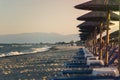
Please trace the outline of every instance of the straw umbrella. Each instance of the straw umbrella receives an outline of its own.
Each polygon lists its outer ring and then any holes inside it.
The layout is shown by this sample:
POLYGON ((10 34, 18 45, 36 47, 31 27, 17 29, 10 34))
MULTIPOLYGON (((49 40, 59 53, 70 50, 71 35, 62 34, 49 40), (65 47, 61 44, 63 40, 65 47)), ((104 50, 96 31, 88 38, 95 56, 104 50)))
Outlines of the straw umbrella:
POLYGON ((115 31, 110 34, 110 39, 118 37, 119 31, 119 30, 115 31))
MULTIPOLYGON (((114 43, 118 42, 118 38, 119 31, 117 31, 119 30, 115 31, 110 34, 110 38, 111 44, 116 44, 114 43)), ((120 43, 116 43, 118 44, 120 43)))
POLYGON ((109 11, 107 10, 115 11, 119 11, 119 2, 118 4, 119 0, 109 0, 109 3, 108 0, 91 0, 93 1, 89 1, 75 6, 76 9, 91 10, 94 11, 109 11), (106 3, 107 3, 107 4, 106 5, 106 3))
MULTIPOLYGON (((107 19, 106 20, 107 15, 106 12, 101 11, 103 12, 97 11, 94 11, 90 12, 79 17, 76 19, 79 20, 91 21, 104 22, 105 23, 107 19)), ((119 15, 116 14, 112 12, 110 12, 110 16, 111 14, 110 19, 113 21, 119 21, 119 15)))

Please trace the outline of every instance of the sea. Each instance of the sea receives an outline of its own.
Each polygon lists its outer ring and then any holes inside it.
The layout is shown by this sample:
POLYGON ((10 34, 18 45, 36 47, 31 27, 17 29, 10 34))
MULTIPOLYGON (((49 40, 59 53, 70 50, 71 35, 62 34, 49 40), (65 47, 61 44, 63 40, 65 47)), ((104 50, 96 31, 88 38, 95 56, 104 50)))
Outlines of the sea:
POLYGON ((43 44, 45 45, 41 44, 0 44, 0 57, 13 56, 17 55, 30 54, 39 52, 43 52, 49 50, 51 47, 47 45, 43 44))
POLYGON ((66 69, 66 67, 64 65, 68 60, 72 59, 73 53, 76 53, 76 49, 75 51, 71 50, 66 51, 64 50, 60 50, 56 48, 52 45, 42 44, 0 44, 0 80, 48 80, 53 77, 61 76, 61 71, 66 69))

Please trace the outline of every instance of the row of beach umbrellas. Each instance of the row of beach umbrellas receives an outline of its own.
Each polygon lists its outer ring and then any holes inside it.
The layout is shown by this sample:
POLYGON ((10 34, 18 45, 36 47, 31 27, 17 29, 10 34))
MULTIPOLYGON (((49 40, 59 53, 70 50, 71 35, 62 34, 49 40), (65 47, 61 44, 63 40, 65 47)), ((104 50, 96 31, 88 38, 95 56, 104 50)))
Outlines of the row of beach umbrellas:
POLYGON ((110 25, 114 25, 115 24, 110 21, 119 21, 120 19, 119 20, 119 15, 118 15, 112 11, 119 11, 120 0, 92 0, 87 2, 86 2, 75 6, 76 9, 89 10, 92 12, 88 12, 88 13, 81 16, 77 18, 77 20, 84 21, 83 23, 77 26, 80 30, 79 29, 80 34, 79 35, 81 40, 84 41, 88 42, 89 41, 93 40, 94 51, 93 52, 95 55, 97 52, 96 46, 97 40, 97 35, 100 35, 100 44, 99 59, 102 59, 102 36, 103 32, 107 31, 106 32, 106 52, 105 63, 107 67, 108 63, 108 58, 109 52, 107 48, 109 45, 109 41, 110 35, 109 31, 110 29, 110 25))

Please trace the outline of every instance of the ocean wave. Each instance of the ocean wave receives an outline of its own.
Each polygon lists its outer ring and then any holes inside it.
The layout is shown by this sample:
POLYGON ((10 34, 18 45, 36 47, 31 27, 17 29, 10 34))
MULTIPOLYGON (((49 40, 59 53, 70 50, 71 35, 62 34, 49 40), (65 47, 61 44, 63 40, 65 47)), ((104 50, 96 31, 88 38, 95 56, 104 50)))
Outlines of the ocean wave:
POLYGON ((10 52, 6 54, 1 54, 0 57, 12 56, 25 54, 27 53, 20 52, 14 51, 16 52, 10 52))
POLYGON ((42 52, 47 51, 52 47, 44 47, 42 48, 31 48, 33 52, 32 53, 42 52))
POLYGON ((0 57, 5 57, 6 55, 5 54, 1 54, 0 57))
POLYGON ((48 51, 51 47, 45 46, 46 47, 38 48, 31 48, 31 52, 20 52, 16 51, 14 52, 10 52, 6 54, 1 54, 0 57, 13 56, 17 55, 30 54, 35 53, 48 51))

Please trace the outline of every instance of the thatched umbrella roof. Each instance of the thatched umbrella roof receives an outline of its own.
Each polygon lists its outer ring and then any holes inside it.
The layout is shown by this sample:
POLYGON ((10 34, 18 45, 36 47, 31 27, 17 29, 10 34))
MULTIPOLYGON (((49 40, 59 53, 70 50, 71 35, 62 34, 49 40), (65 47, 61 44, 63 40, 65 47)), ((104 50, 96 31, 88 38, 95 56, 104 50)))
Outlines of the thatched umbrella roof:
MULTIPOLYGON (((101 23, 99 22, 87 21, 88 22, 84 22, 76 27, 78 27, 78 28, 82 30, 82 29, 86 30, 85 29, 88 31, 88 30, 92 32, 97 29, 99 30, 100 28, 101 23)), ((105 30, 105 23, 102 24, 104 24, 102 30, 105 30)), ((110 23, 110 25, 113 25, 113 23, 110 23)))
POLYGON ((91 32, 91 30, 89 29, 80 29, 79 32, 91 32))
POLYGON ((83 32, 78 35, 90 35, 92 33, 90 32, 83 32))
MULTIPOLYGON (((94 34, 94 31, 93 33, 94 30, 90 31, 92 30, 85 29, 81 29, 82 31, 83 32, 79 34, 80 38, 85 39, 86 40, 92 38, 90 37, 94 37, 95 36, 90 36, 94 34)), ((98 36, 98 33, 97 34, 98 36)))
MULTIPOLYGON (((116 31, 115 31, 111 33, 110 34, 110 39, 115 38, 117 38, 119 34, 119 30, 118 30, 116 31)), ((105 36, 102 38, 105 39, 107 37, 105 36)))
POLYGON ((119 11, 119 8, 120 0, 109 0, 108 5, 106 6, 104 1, 106 0, 91 0, 93 1, 89 1, 75 6, 75 8, 80 9, 87 10, 100 11, 106 11, 110 10, 115 11, 119 11))
MULTIPOLYGON (((97 29, 98 34, 99 33, 101 25, 101 23, 99 22, 87 21, 88 22, 83 22, 83 23, 77 26, 81 31, 82 32, 88 31, 89 33, 89 31, 92 32, 97 29)), ((104 22, 103 25, 102 29, 103 31, 106 30, 106 24, 104 22)), ((111 25, 115 25, 112 23, 108 24, 111 25)))
POLYGON ((110 34, 110 38, 114 38, 118 37, 119 31, 117 30, 118 31, 114 31, 114 32, 110 34))
POLYGON ((78 27, 82 27, 83 25, 83 27, 87 26, 92 27, 100 26, 101 23, 99 22, 87 21, 88 22, 83 22, 83 23, 77 26, 78 27))
POLYGON ((84 37, 80 37, 80 38, 82 41, 86 41, 88 39, 84 37))
MULTIPOLYGON (((101 11, 103 12, 96 11, 92 11, 94 12, 90 12, 77 18, 77 20, 80 20, 91 21, 104 22, 107 20, 107 18, 106 20, 107 16, 106 12, 101 11)), ((116 14, 112 12, 110 12, 111 17, 110 15, 111 20, 115 21, 119 21, 119 15, 116 14)))
POLYGON ((82 33, 83 34, 79 34, 81 40, 85 41, 86 40, 90 37, 90 34, 86 34, 82 33))
POLYGON ((84 41, 91 39, 91 35, 79 34, 81 35, 79 35, 81 40, 84 41))
POLYGON ((81 29, 79 30, 83 29, 87 29, 91 31, 96 29, 94 28, 96 27, 85 26, 86 27, 81 26, 77 28, 81 29))

